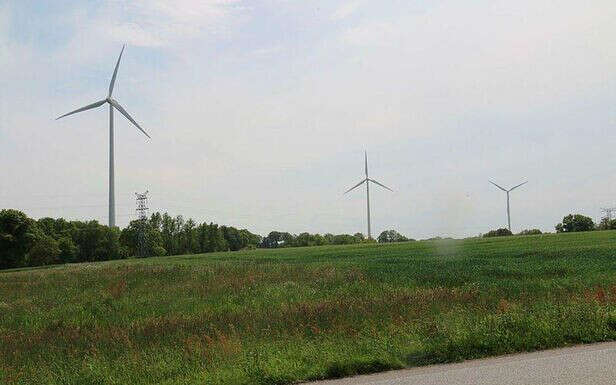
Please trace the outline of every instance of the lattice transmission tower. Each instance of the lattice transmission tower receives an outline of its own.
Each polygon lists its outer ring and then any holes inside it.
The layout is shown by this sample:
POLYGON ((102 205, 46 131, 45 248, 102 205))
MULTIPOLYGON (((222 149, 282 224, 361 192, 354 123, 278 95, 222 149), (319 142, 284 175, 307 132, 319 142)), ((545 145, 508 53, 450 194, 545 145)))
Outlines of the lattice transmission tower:
POLYGON ((139 224, 138 228, 137 241, 137 252, 139 257, 147 257, 149 253, 147 249, 147 236, 146 232, 147 220, 147 213, 148 209, 147 204, 148 196, 147 198, 148 191, 142 193, 135 193, 136 197, 136 202, 137 206, 136 210, 139 224))

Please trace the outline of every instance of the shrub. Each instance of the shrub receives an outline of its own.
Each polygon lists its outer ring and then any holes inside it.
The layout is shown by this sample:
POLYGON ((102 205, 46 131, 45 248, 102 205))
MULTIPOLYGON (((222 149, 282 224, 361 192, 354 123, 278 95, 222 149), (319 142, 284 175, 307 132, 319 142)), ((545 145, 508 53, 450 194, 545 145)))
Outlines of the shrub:
POLYGON ((485 238, 492 237, 509 236, 513 235, 511 231, 509 229, 505 228, 500 228, 496 230, 492 230, 482 236, 485 238))
POLYGON ((519 235, 537 235, 542 234, 542 231, 538 229, 525 229, 520 232, 519 235))

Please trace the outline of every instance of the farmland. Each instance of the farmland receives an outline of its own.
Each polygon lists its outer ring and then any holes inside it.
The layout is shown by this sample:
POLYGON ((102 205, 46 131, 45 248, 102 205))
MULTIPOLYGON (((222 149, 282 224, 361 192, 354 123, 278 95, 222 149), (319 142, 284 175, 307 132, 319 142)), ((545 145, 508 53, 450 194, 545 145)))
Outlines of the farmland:
POLYGON ((524 351, 616 339, 616 230, 583 233, 413 242, 386 245, 366 244, 247 251, 75 264, 0 272, 0 382, 12 384, 281 384, 524 351))

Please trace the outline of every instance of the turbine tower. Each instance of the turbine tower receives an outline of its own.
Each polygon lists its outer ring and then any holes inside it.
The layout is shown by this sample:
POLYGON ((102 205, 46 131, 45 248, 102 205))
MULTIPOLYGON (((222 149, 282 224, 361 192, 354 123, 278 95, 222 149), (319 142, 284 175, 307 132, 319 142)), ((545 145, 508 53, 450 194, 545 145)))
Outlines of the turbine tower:
POLYGON ((366 184, 366 192, 367 214, 367 221, 368 239, 371 239, 371 231, 370 210, 370 199, 369 186, 370 182, 374 183, 388 190, 393 192, 393 190, 386 186, 373 179, 369 178, 368 173, 367 151, 365 153, 365 178, 354 186, 346 191, 345 191, 344 195, 349 192, 358 187, 364 183, 366 184))
POLYGON ((527 183, 527 181, 524 182, 513 187, 508 190, 502 187, 491 181, 488 181, 492 184, 501 190, 505 192, 506 192, 507 198, 507 213, 508 227, 509 231, 511 231, 510 210, 510 202, 509 193, 515 189, 527 183))
POLYGON ((80 112, 99 107, 106 103, 109 103, 109 213, 108 218, 110 227, 115 227, 115 201, 114 178, 114 108, 120 112, 124 116, 144 134, 149 138, 150 137, 143 129, 128 113, 117 101, 112 98, 112 95, 119 65, 125 46, 123 45, 122 49, 117 61, 110 83, 107 97, 104 99, 80 108, 56 118, 55 120, 80 112))

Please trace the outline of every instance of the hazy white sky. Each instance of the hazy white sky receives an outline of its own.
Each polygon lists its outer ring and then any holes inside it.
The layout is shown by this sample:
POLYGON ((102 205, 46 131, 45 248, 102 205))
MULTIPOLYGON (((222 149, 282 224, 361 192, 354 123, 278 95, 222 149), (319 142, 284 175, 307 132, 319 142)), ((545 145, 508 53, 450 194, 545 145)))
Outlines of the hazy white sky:
POLYGON ((616 204, 616 164, 611 155, 616 143, 616 4, 613 0, 425 1, 304 1, 164 0, 35 1, 4 0, 0 9, 0 208, 19 208, 34 217, 48 216, 107 221, 108 112, 105 107, 55 121, 54 117, 105 97, 111 73, 123 42, 127 44, 113 95, 153 137, 150 141, 116 113, 116 195, 119 226, 134 218, 134 191, 150 190, 150 209, 241 227, 263 234, 275 229, 297 232, 365 233, 365 194, 362 189, 343 196, 342 192, 363 178, 363 150, 368 149, 371 176, 396 190, 371 189, 374 234, 392 227, 411 237, 472 235, 506 225, 505 195, 487 182, 488 178, 508 187, 529 179, 528 184, 512 193, 512 230, 537 227, 548 231, 568 212, 579 212, 598 219, 601 207, 616 204))

